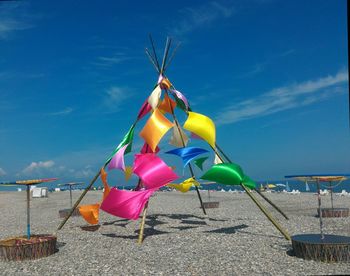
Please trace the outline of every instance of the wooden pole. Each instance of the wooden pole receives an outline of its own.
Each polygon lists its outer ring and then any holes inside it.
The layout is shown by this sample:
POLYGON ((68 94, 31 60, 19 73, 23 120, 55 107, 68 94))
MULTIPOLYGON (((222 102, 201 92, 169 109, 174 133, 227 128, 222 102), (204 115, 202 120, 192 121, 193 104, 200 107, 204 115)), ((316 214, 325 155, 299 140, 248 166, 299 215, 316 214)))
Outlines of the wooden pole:
POLYGON ((142 219, 140 227, 139 235, 138 240, 138 244, 141 245, 143 241, 143 237, 145 224, 147 209, 148 209, 148 205, 149 201, 148 200, 144 208, 143 213, 142 219))
POLYGON ((155 49, 154 43, 151 35, 149 35, 149 39, 150 39, 153 52, 156 65, 158 66, 156 66, 158 69, 158 73, 160 73, 160 67, 157 56, 155 49))
POLYGON ((159 73, 159 69, 156 64, 153 58, 149 52, 147 48, 146 47, 145 51, 149 59, 155 68, 158 73, 159 73))
POLYGON ((332 181, 329 182, 330 186, 331 197, 331 201, 332 215, 334 212, 333 197, 333 190, 332 192, 333 188, 332 185, 332 181))
POLYGON ((73 185, 69 184, 70 194, 70 207, 72 208, 73 207, 72 198, 72 186, 73 185))
POLYGON ((286 230, 282 228, 282 226, 272 217, 266 209, 257 199, 249 189, 247 188, 241 183, 241 187, 245 190, 247 194, 254 202, 264 214, 270 221, 280 232, 287 240, 291 240, 290 236, 286 230))
POLYGON ((30 225, 30 185, 26 185, 27 187, 27 195, 26 193, 27 197, 27 239, 29 240, 31 236, 30 225))
POLYGON ((169 37, 167 37, 166 43, 163 56, 162 64, 160 70, 160 74, 163 74, 164 70, 164 68, 167 57, 170 43, 171 43, 169 37))
MULTIPOLYGON (((170 105, 170 106, 172 114, 176 127, 177 128, 180 135, 182 146, 184 147, 186 146, 184 140, 184 136, 183 138, 182 133, 177 119, 175 113, 171 104, 170 105)), ((207 215, 202 199, 198 188, 199 187, 195 186, 196 192, 200 202, 200 204, 204 214, 207 215)), ((195 178, 195 175, 192 167, 190 163, 188 165, 192 178, 196 179, 195 178)), ((167 95, 169 96, 167 89, 166 91, 167 95)))
POLYGON ((289 219, 285 213, 277 206, 269 199, 258 190, 260 189, 255 188, 254 190, 264 199, 272 206, 283 216, 288 220, 289 220, 289 219))
MULTIPOLYGON (((262 194, 259 190, 260 189, 255 189, 255 191, 257 191, 260 196, 274 208, 280 213, 288 220, 289 219, 280 208, 276 205, 270 200, 262 194)), ((222 150, 218 145, 219 144, 215 144, 216 148, 218 148, 220 152, 221 153, 223 154, 226 160, 230 163, 232 163, 232 162, 229 157, 225 155, 225 154, 222 150)), ((221 156, 217 153, 216 149, 213 148, 213 149, 215 152, 223 162, 225 162, 224 161, 221 156)))
POLYGON ((164 68, 164 70, 165 72, 167 68, 171 62, 180 45, 182 44, 179 42, 174 50, 173 50, 168 62, 166 64, 164 68))
POLYGON ((319 179, 317 179, 316 184, 317 182, 317 187, 318 203, 319 217, 320 229, 321 239, 324 239, 323 228, 322 212, 321 209, 321 199, 320 188, 319 179))
MULTIPOLYGON (((240 182, 240 186, 245 190, 247 194, 253 201, 264 214, 270 221, 283 235, 287 240, 291 240, 290 236, 287 231, 282 228, 282 227, 273 217, 267 210, 258 200, 253 194, 250 190, 241 183, 240 182)), ((219 153, 218 156, 222 162, 226 163, 225 162, 220 155, 219 153)), ((231 163, 229 159, 230 158, 227 158, 230 163, 231 163)), ((216 150, 212 147, 214 151, 216 150)))
POLYGON ((99 171, 91 181, 90 183, 85 189, 76 202, 69 212, 68 214, 60 224, 57 230, 61 230, 62 228, 65 224, 69 218, 70 218, 74 211, 80 203, 86 194, 98 178, 99 177, 101 172, 100 173, 100 169, 99 171))

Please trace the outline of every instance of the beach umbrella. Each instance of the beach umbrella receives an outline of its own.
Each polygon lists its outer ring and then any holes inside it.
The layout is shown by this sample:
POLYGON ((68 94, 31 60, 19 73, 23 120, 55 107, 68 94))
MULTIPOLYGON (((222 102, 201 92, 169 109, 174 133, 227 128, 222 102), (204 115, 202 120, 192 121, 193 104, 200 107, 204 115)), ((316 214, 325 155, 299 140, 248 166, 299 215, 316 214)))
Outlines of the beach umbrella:
POLYGON ((284 177, 286 178, 290 178, 305 182, 305 183, 312 182, 316 183, 317 187, 318 203, 318 209, 320 225, 320 229, 321 239, 324 239, 323 226, 322 214, 321 205, 322 204, 321 199, 320 186, 320 182, 329 182, 329 186, 331 193, 331 208, 332 212, 334 211, 333 200, 333 193, 332 191, 334 187, 332 184, 335 181, 339 181, 338 185, 339 184, 350 176, 350 174, 310 174, 306 175, 289 175, 284 177))
POLYGON ((85 182, 68 182, 70 183, 57 184, 57 186, 62 187, 69 187, 70 195, 70 207, 72 208, 73 205, 72 200, 72 186, 75 186, 83 184, 85 182))
POLYGON ((1 182, 0 184, 3 185, 25 185, 27 193, 26 192, 27 198, 27 239, 29 240, 31 236, 30 225, 30 186, 40 184, 45 182, 49 182, 57 180, 59 178, 48 178, 44 179, 40 179, 26 180, 21 180, 9 182, 1 182))

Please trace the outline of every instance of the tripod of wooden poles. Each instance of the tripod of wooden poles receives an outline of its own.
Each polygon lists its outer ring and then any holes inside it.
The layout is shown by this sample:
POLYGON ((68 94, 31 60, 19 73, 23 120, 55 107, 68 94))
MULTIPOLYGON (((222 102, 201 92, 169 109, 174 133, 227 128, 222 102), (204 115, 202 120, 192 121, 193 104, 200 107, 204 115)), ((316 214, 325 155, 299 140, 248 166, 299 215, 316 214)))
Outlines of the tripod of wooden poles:
MULTIPOLYGON (((180 44, 180 43, 176 46, 171 55, 169 59, 168 59, 171 43, 171 39, 167 38, 161 67, 159 64, 154 45, 152 37, 150 35, 150 39, 152 47, 153 56, 146 47, 146 53, 156 70, 159 74, 164 76, 165 71, 171 62, 180 44)), ((282 227, 277 221, 258 200, 252 192, 241 183, 241 187, 245 190, 247 194, 264 214, 272 223, 282 234, 287 240, 290 240, 290 236, 287 231, 282 228, 282 227)), ((88 191, 99 177, 100 175, 100 169, 95 176, 89 184, 75 203, 68 214, 60 224, 56 230, 60 230, 71 216, 84 197, 88 191)), ((149 201, 145 205, 143 212, 142 217, 138 239, 138 243, 142 244, 144 237, 144 230, 149 201)), ((216 148, 220 150, 219 154, 216 149, 212 148, 224 164, 225 161, 221 154, 225 157, 227 162, 232 163, 229 159, 220 148, 216 144, 216 148)), ((289 218, 274 204, 268 199, 256 190, 260 196, 264 199, 270 204, 278 211, 287 219, 289 218)), ((200 202, 200 205, 203 211, 204 215, 206 215, 206 211, 203 204, 199 190, 197 186, 195 186, 196 191, 200 202)), ((170 103, 171 108, 171 112, 177 128, 180 129, 180 126, 174 112, 173 108, 170 103)), ((189 163, 189 169, 191 176, 195 179, 194 171, 189 163)), ((185 142, 181 131, 179 131, 181 138, 183 146, 185 146, 185 142)), ((104 169, 110 161, 110 159, 106 161, 103 167, 104 169)), ((138 121, 137 118, 133 125, 134 127, 138 121)), ((166 89, 166 93, 168 94, 168 89, 166 89)))

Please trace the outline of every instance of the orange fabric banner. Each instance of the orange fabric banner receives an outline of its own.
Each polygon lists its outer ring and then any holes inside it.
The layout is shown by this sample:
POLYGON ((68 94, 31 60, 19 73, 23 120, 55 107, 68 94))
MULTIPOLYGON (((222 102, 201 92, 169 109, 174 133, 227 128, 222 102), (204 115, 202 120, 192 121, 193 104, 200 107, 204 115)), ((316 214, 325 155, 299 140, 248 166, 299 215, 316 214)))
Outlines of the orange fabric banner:
POLYGON ((161 139, 170 128, 173 127, 173 123, 171 122, 156 108, 151 116, 148 120, 143 129, 141 130, 140 135, 151 148, 153 152, 154 152, 158 144, 161 139))
POLYGON ((103 200, 107 197, 110 191, 110 188, 107 182, 107 174, 104 169, 105 168, 101 168, 101 179, 104 187, 103 196, 103 200))
POLYGON ((166 112, 172 114, 176 106, 176 102, 170 98, 166 93, 164 96, 164 98, 158 107, 161 111, 166 112))
POLYGON ((99 210, 100 204, 96 203, 98 204, 85 205, 79 206, 79 211, 82 216, 88 223, 93 224, 97 224, 99 221, 99 210))

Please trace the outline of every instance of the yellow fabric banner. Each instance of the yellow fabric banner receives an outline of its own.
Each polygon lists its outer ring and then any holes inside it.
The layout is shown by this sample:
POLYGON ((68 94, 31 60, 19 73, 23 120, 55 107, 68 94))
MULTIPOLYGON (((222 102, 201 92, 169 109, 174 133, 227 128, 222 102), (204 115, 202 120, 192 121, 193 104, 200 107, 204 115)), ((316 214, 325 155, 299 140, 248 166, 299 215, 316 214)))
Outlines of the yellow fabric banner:
POLYGON ((204 115, 198 113, 192 112, 188 112, 189 115, 184 125, 184 128, 194 133, 206 141, 213 147, 215 147, 215 142, 216 136, 215 125, 213 121, 208 117, 204 115))
POLYGON ((175 188, 175 189, 181 191, 179 192, 185 193, 189 191, 192 186, 199 186, 199 184, 195 179, 191 177, 179 184, 174 184, 172 183, 167 185, 168 187, 175 188))

